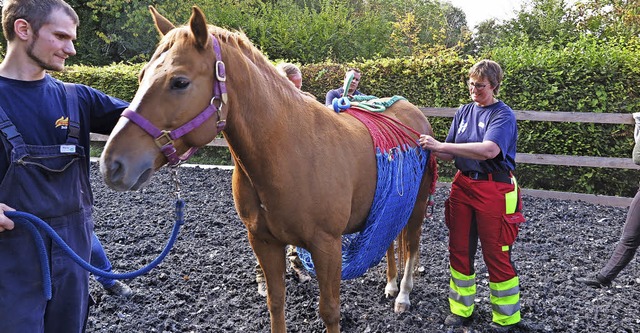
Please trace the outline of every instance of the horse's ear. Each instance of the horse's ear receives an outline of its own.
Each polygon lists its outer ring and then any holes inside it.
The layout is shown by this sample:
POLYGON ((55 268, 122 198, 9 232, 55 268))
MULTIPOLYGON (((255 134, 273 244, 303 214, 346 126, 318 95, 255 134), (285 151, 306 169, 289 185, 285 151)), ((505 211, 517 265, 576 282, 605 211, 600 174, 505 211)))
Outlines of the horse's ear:
POLYGON ((200 48, 204 48, 206 46, 209 36, 206 20, 204 14, 197 6, 192 6, 192 14, 190 18, 190 26, 193 34, 195 38, 197 44, 200 48))
POLYGON ((169 31, 175 28, 175 26, 167 19, 160 14, 153 6, 149 6, 149 10, 150 10, 153 17, 153 20, 156 27, 159 32, 162 36, 166 35, 169 31))

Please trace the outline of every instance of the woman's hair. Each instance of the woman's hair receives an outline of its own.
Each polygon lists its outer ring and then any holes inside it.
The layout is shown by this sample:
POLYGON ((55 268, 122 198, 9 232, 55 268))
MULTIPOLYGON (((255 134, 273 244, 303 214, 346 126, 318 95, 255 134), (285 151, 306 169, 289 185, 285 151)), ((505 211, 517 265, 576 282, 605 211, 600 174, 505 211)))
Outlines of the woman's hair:
POLYGON ((16 35, 14 28, 15 21, 19 19, 24 19, 30 24, 36 36, 37 36, 41 27, 49 22, 50 14, 56 10, 63 10, 78 26, 79 22, 79 17, 73 8, 63 0, 4 0, 2 7, 2 22, 4 35, 7 41, 12 41, 16 35))
POLYGON ((499 92, 499 90, 504 74, 502 69, 498 63, 492 60, 484 59, 473 65, 469 71, 469 77, 476 79, 487 79, 493 88, 493 91, 496 96, 499 92))
POLYGON ((299 68, 295 64, 289 63, 279 63, 276 67, 280 73, 287 77, 293 75, 301 75, 301 72, 299 68))

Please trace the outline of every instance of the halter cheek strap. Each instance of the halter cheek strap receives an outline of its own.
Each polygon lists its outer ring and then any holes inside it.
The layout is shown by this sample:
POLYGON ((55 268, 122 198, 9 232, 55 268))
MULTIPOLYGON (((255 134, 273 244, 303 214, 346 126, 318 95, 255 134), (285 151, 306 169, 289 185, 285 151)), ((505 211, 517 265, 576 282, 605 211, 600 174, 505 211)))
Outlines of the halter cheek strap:
POLYGON ((175 166, 185 161, 189 158, 197 151, 197 147, 191 147, 182 155, 178 155, 174 145, 174 141, 200 126, 216 113, 218 119, 217 122, 216 135, 222 131, 226 125, 226 121, 221 119, 220 113, 223 105, 227 103, 226 74, 225 65, 222 60, 220 45, 216 37, 212 35, 213 43, 213 49, 217 60, 215 64, 215 74, 213 92, 213 96, 208 107, 191 120, 178 128, 170 131, 166 130, 160 130, 144 117, 133 110, 128 108, 120 115, 129 119, 154 138, 156 144, 167 159, 170 166, 175 166), (215 106, 215 101, 219 101, 219 106, 215 106))

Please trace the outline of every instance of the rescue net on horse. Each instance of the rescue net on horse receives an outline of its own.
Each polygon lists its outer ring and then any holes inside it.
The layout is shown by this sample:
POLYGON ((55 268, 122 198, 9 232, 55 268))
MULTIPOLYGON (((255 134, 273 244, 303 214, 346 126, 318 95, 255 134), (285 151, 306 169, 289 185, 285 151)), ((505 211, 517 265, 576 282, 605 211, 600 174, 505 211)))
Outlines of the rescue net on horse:
MULTIPOLYGON (((420 134, 407 126, 381 113, 370 112, 356 107, 352 107, 344 111, 361 121, 368 129, 373 140, 377 164, 377 179, 376 190, 371 208, 364 227, 360 232, 344 235, 342 239, 342 271, 341 276, 343 280, 356 278, 361 276, 370 268, 378 264, 385 255, 387 250, 405 226, 413 210, 424 172, 429 160, 430 152, 422 149, 417 145, 416 141, 406 130, 416 135, 420 134)), ((302 248, 298 248, 298 254, 306 269, 315 274, 314 265, 310 253, 302 248)), ((395 97, 390 100, 392 103, 402 98, 395 97)))

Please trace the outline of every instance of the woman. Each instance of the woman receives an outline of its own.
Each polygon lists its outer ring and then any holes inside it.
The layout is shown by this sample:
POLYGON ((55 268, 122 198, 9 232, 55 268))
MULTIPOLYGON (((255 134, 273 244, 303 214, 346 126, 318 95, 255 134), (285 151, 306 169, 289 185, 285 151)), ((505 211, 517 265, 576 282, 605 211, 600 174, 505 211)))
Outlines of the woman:
POLYGON ((455 115, 449 132, 444 142, 440 142, 428 135, 421 135, 419 142, 423 148, 431 150, 440 159, 449 161, 453 160, 458 171, 453 179, 449 198, 445 202, 445 222, 449 230, 450 270, 451 274, 449 300, 451 314, 444 320, 447 326, 466 326, 471 322, 476 291, 474 261, 479 238, 481 243, 483 256, 489 272, 493 321, 494 328, 498 331, 507 331, 514 326, 521 326, 519 278, 511 259, 511 249, 517 235, 519 226, 524 220, 521 210, 520 192, 514 176, 516 151, 517 127, 515 116, 511 108, 496 98, 504 74, 499 64, 490 60, 482 60, 474 65, 469 71, 468 87, 472 103, 461 106, 455 115))
MULTIPOLYGON (((593 287, 610 286, 612 282, 634 257, 640 244, 640 188, 632 200, 630 205, 619 241, 614 250, 610 258, 602 269, 595 276, 576 278, 576 281, 593 287)), ((635 141, 632 158, 635 164, 640 165, 640 113, 634 113, 633 116, 636 122, 634 133, 635 141)))

